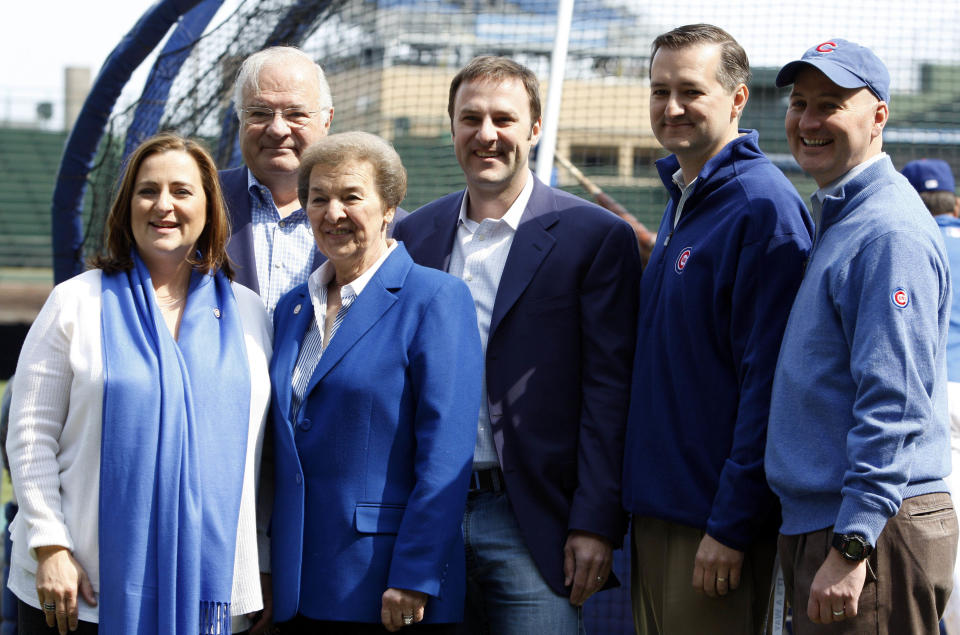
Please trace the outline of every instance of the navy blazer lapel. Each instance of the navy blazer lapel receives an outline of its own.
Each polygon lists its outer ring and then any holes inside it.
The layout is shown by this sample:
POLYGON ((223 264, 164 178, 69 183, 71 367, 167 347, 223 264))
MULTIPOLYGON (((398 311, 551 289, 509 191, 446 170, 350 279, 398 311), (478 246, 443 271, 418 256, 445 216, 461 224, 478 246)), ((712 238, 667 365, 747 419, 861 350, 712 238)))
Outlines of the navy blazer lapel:
POLYGON ((285 417, 289 415, 292 393, 290 386, 292 380, 293 372, 304 336, 314 316, 314 312, 307 286, 303 284, 296 300, 284 306, 285 315, 276 315, 275 319, 278 330, 283 329, 284 336, 275 338, 275 347, 273 353, 276 371, 274 380, 285 381, 286 385, 277 386, 274 391, 278 404, 279 411, 285 417))
POLYGON ((494 305, 489 332, 492 337, 503 318, 516 302, 530 283, 540 265, 554 246, 556 240, 549 230, 559 219, 552 190, 534 177, 534 189, 522 216, 505 263, 494 305))
POLYGON ((459 197, 455 198, 450 210, 436 217, 433 230, 430 234, 423 237, 422 243, 426 248, 420 251, 421 255, 418 264, 443 271, 448 273, 451 255, 458 225, 460 211, 466 190, 464 190, 459 197))
POLYGON ((344 356, 387 311, 397 300, 395 290, 401 288, 404 280, 414 262, 401 244, 386 260, 357 297, 337 331, 322 355, 308 385, 305 395, 309 395, 317 384, 344 356))
POLYGON ((227 252, 235 267, 235 281, 260 294, 252 229, 251 210, 247 171, 244 166, 219 173, 223 193, 231 222, 231 237, 227 245, 227 252))

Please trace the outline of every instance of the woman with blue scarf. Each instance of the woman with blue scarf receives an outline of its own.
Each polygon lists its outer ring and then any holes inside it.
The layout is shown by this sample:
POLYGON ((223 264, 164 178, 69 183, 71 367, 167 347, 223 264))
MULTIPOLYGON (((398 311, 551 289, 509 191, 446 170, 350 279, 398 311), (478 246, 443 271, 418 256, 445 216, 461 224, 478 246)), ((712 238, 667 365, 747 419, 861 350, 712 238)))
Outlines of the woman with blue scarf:
POLYGON ((255 493, 269 392, 270 328, 262 302, 254 292, 230 282, 231 269, 224 249, 230 230, 212 158, 201 146, 175 135, 162 134, 147 140, 131 155, 106 223, 105 254, 94 260, 95 268, 55 287, 24 342, 15 377, 7 446, 13 483, 20 507, 12 526, 14 545, 9 585, 19 599, 19 635, 74 631, 112 635, 218 635, 231 632, 231 618, 262 608, 255 513, 255 493))
POLYGON ((387 228, 406 191, 406 173, 395 150, 380 138, 360 131, 330 135, 310 147, 301 158, 298 196, 309 218, 317 246, 328 260, 303 283, 282 297, 274 314, 276 346, 271 368, 274 395, 271 406, 276 455, 276 488, 271 525, 271 562, 275 619, 284 635, 361 634, 406 630, 415 633, 450 633, 461 620, 465 594, 465 563, 461 527, 476 436, 482 369, 481 347, 473 301, 466 284, 449 274, 414 264, 402 244, 387 238, 387 228))

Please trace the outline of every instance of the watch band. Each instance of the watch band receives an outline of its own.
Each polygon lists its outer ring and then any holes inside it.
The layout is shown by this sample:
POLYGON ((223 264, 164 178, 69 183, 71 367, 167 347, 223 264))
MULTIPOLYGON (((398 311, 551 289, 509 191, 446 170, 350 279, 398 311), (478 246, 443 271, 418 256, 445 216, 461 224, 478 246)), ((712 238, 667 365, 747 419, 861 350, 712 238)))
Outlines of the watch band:
POLYGON ((831 543, 833 547, 837 549, 846 560, 854 562, 859 562, 869 557, 873 550, 873 546, 864 538, 857 534, 839 534, 835 533, 831 543))

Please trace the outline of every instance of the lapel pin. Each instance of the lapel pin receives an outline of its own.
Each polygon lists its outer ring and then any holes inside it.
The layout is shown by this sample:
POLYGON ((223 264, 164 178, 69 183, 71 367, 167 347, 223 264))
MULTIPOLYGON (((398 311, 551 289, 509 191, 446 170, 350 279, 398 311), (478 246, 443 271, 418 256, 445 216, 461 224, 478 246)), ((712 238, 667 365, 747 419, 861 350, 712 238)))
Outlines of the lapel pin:
POLYGON ((219 308, 214 308, 213 311, 214 316, 219 319, 221 316, 221 310, 220 312, 219 308))
POLYGON ((300 304, 298 304, 294 307, 293 312, 295 315, 297 314, 301 311, 302 305, 300 304))

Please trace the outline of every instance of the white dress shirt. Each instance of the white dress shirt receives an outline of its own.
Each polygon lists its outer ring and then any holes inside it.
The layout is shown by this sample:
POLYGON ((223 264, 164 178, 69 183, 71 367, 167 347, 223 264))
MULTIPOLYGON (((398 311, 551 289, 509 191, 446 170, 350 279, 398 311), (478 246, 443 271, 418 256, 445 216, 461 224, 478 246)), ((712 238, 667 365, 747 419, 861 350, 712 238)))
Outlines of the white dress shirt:
MULTIPOLYGON (((529 172, 526 184, 512 205, 500 219, 485 219, 479 223, 468 218, 469 192, 465 193, 461 207, 457 231, 450 259, 449 272, 465 281, 474 299, 483 353, 485 358, 494 304, 506 261, 517 229, 533 190, 534 177, 529 172)), ((490 425, 487 397, 486 377, 484 373, 473 470, 480 470, 498 466, 499 462, 490 425)))

